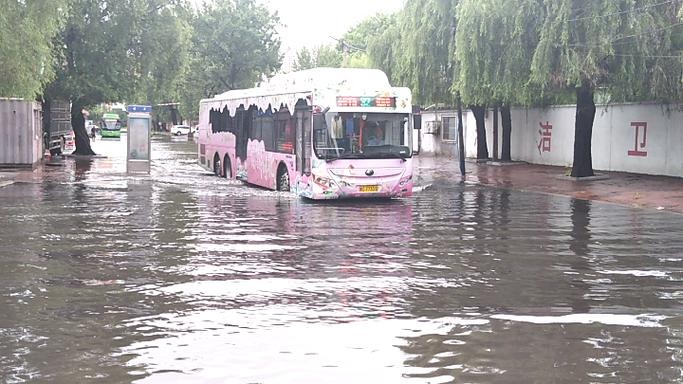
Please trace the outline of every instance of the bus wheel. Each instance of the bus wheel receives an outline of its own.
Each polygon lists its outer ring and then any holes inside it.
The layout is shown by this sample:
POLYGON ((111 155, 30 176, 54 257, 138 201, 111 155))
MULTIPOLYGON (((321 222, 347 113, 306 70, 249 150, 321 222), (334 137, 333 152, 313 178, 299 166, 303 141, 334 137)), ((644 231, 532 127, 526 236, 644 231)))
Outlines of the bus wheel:
POLYGON ((223 166, 223 176, 228 179, 232 179, 232 172, 230 159, 228 155, 226 154, 224 159, 223 166))
POLYGON ((277 187, 278 192, 279 191, 290 191, 290 180, 288 172, 286 166, 282 165, 281 164, 278 170, 277 187))
POLYGON ((215 176, 221 177, 221 162, 220 158, 217 153, 214 157, 214 164, 213 169, 215 176))

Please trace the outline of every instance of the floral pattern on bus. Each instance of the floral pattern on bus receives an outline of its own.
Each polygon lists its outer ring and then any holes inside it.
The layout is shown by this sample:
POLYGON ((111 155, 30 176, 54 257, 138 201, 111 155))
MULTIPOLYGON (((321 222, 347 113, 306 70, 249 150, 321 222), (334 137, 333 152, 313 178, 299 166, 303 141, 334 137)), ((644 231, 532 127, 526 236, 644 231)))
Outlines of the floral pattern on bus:
POLYGON ((285 164, 291 180, 292 171, 294 168, 294 155, 266 151, 264 142, 257 140, 249 140, 247 151, 246 171, 247 175, 246 179, 249 183, 272 189, 277 189, 277 171, 280 163, 285 164))

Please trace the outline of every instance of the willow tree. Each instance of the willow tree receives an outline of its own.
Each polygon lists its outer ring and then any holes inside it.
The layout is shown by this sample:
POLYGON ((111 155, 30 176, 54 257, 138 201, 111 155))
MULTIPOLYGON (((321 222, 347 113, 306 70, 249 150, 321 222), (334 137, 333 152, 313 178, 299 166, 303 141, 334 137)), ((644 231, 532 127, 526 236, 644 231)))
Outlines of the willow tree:
POLYGON ((392 84, 401 84, 394 74, 395 70, 398 65, 396 63, 404 59, 404 51, 399 48, 404 40, 403 35, 399 29, 398 20, 402 15, 402 10, 389 16, 386 28, 383 32, 368 42, 367 51, 372 65, 384 71, 390 79, 392 84))
MULTIPOLYGON (((458 7, 458 28, 456 34, 456 57, 458 61, 459 75, 455 85, 460 91, 465 103, 476 105, 489 105, 500 106, 503 126, 502 161, 511 161, 510 146, 511 128, 510 105, 529 105, 535 97, 529 87, 531 59, 538 42, 538 23, 541 16, 537 0, 463 0, 458 7)), ((486 151, 485 142, 483 147, 480 139, 477 152, 486 151)), ((485 134, 484 128, 478 124, 478 137, 485 134)))
POLYGON ((45 85, 54 78, 55 70, 55 50, 52 44, 54 36, 58 33, 62 25, 65 1, 36 1, 0 0, 0 97, 20 97, 32 99, 41 94, 45 85))
POLYGON ((557 88, 574 90, 576 99, 576 110, 574 156, 571 177, 585 177, 593 175, 591 148, 592 131, 596 108, 594 98, 596 89, 627 99, 659 99, 676 97, 680 89, 680 61, 671 58, 672 31, 680 23, 677 17, 681 1, 642 0, 637 2, 632 0, 599 1, 589 0, 543 0, 542 5, 544 16, 538 45, 534 53, 531 70, 531 80, 544 89, 557 88))
POLYGON ((454 99, 450 89, 454 76, 454 62, 453 58, 455 23, 455 12, 456 0, 408 0, 401 11, 394 16, 386 19, 386 31, 369 43, 369 54, 373 64, 377 65, 389 75, 394 83, 411 88, 415 101, 422 103, 434 103, 454 99))

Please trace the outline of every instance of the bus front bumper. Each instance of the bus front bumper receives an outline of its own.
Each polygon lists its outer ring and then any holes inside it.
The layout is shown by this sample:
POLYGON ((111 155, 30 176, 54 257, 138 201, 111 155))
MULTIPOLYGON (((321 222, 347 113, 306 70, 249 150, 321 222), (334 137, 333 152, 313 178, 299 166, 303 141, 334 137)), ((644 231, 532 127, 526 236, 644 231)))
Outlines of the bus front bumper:
POLYGON ((381 198, 396 198, 412 196, 413 183, 411 175, 400 179, 388 180, 380 182, 373 182, 353 185, 322 177, 316 177, 312 176, 305 180, 298 180, 294 186, 294 192, 299 196, 315 200, 346 199, 381 198))

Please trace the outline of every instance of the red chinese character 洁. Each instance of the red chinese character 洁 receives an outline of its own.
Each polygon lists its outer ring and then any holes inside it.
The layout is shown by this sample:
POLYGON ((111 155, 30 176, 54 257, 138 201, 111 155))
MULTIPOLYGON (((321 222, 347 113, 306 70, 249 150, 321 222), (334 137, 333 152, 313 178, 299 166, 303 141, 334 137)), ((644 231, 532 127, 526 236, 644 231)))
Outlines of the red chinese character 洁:
POLYGON ((543 152, 551 152, 551 135, 552 125, 547 122, 545 124, 539 122, 540 127, 539 131, 540 139, 538 145, 539 155, 543 152))

